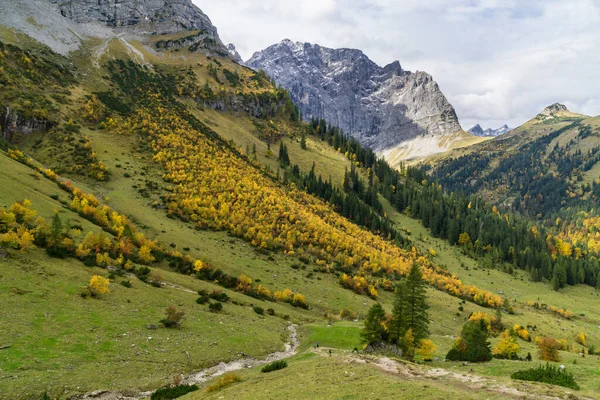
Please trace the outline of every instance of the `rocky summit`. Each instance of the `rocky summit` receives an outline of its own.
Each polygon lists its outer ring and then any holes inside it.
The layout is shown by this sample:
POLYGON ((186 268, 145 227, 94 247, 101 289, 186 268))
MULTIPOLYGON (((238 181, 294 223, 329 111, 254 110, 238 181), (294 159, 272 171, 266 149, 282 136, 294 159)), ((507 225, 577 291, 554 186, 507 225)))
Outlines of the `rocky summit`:
POLYGON ((245 64, 251 67, 264 70, 279 84, 290 91, 292 98, 300 107, 305 119, 322 118, 343 129, 346 133, 379 152, 384 152, 412 139, 450 135, 462 132, 454 109, 443 94, 438 85, 429 74, 420 71, 415 73, 403 70, 398 60, 381 68, 358 49, 332 49, 313 44, 285 40, 262 51, 257 52, 245 64))
POLYGON ((189 0, 0 0, 0 25, 10 27, 27 34, 52 48, 56 52, 64 54, 77 49, 84 37, 94 37, 105 38, 132 35, 155 35, 176 34, 182 32, 191 32, 180 42, 186 46, 196 45, 195 48, 225 55, 229 54, 226 46, 221 42, 216 28, 202 11, 189 0))

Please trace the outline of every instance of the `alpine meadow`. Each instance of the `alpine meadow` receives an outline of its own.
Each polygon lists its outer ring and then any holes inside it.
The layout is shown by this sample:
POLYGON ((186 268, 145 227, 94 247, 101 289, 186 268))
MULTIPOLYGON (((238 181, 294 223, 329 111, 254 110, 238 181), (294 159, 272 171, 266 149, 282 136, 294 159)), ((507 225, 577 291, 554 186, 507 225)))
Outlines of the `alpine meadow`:
MULTIPOLYGON (((574 76, 565 90, 562 79, 539 81, 543 94, 524 82, 519 100, 489 88, 516 71, 495 62, 505 45, 513 45, 512 60, 531 62, 520 45, 533 25, 552 14, 556 2, 504 5, 459 0, 438 10, 432 2, 402 5, 375 1, 265 2, 178 0, 0 0, 0 399, 79 400, 188 399, 598 399, 600 383, 600 117, 586 116, 599 101, 574 76), (516 30, 480 53, 477 67, 455 63, 458 56, 428 45, 430 35, 454 35, 472 25, 474 35, 508 27, 516 30), (403 23, 411 45, 397 54, 401 33, 395 29, 377 43, 391 15, 403 23), (487 73, 473 72, 473 80, 487 93, 474 103, 460 67, 477 69, 487 64, 487 73), (409 66, 434 68, 439 85, 427 71, 410 71, 395 60, 382 67, 366 55, 367 50, 378 60, 404 56, 409 66), (418 20, 436 27, 418 42, 410 31, 418 20), (289 35, 301 40, 320 40, 325 45, 284 39, 289 35), (240 43, 239 49, 222 41, 222 36, 240 43), (478 120, 467 132, 460 124, 478 120), (219 31, 205 12, 214 12, 219 31), (522 110, 543 110, 523 118, 522 110)), ((583 45, 570 50, 553 73, 588 67, 577 58, 583 45)), ((600 5, 578 0, 562 7, 588 11, 586 19, 600 23, 600 5)), ((572 34, 575 11, 556 29, 572 34)), ((464 46, 478 50, 488 43, 471 36, 464 46)), ((547 48, 533 45, 531 51, 541 58, 547 48)))

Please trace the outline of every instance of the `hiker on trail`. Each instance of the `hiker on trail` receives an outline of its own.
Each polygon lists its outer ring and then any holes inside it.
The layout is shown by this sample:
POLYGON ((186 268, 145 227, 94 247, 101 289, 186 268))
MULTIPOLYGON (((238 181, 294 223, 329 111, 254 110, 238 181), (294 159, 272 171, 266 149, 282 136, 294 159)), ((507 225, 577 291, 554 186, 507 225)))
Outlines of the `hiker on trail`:
POLYGON ((330 358, 332 355, 332 351, 333 350, 329 349, 329 354, 330 358))
POLYGON ((319 342, 316 342, 316 347, 319 348, 319 342))
POLYGON ((357 353, 358 355, 359 352, 357 348, 358 347, 355 347, 352 352, 353 353, 357 353))

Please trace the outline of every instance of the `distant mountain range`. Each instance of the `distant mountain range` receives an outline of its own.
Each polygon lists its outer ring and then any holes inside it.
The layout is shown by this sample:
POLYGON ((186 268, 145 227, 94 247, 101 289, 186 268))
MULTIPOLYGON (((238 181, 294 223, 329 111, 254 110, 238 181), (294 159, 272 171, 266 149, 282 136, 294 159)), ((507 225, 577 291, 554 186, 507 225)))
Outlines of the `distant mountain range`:
POLYGON ((494 137, 502 135, 512 130, 506 124, 499 128, 494 130, 494 129, 489 128, 485 130, 478 124, 473 127, 467 131, 469 133, 475 136, 482 137, 494 137))

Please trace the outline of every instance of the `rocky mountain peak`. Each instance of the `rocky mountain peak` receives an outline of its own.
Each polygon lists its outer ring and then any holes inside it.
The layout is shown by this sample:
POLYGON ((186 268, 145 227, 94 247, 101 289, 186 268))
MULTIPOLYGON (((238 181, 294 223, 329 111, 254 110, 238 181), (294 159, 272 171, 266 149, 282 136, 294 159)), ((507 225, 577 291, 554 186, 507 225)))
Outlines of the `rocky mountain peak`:
POLYGON ((543 115, 548 115, 548 116, 561 112, 569 112, 569 111, 565 105, 559 103, 555 103, 545 108, 541 113, 543 115))
POLYGON ((162 35, 190 32, 184 39, 168 40, 169 45, 164 48, 175 47, 180 41, 182 46, 189 46, 226 56, 230 55, 219 37, 216 28, 202 11, 189 0, 13 0, 0 0, 0 24, 20 31, 40 41, 59 53, 64 54, 77 49, 85 37, 107 38, 119 36, 162 35))
POLYGON ((175 33, 187 30, 201 30, 218 39, 217 30, 206 15, 189 0, 48 0, 57 5, 62 15, 79 23, 100 22, 110 27, 137 27, 146 33, 159 34, 175 33))
POLYGON ((243 59, 242 58, 238 52, 234 44, 231 43, 227 45, 227 49, 232 59, 240 64, 243 63, 243 59))
POLYGON ((399 61, 395 61, 383 67, 376 64, 360 50, 345 48, 333 49, 310 43, 295 42, 287 39, 254 54, 246 63, 249 67, 264 70, 278 83, 289 91, 293 99, 300 107, 305 118, 324 118, 361 142, 381 153, 395 147, 400 143, 422 136, 438 136, 462 132, 454 110, 430 75, 424 72, 412 72, 403 70, 399 61))
POLYGON ((579 119, 588 118, 588 116, 581 114, 571 112, 565 105, 558 103, 554 103, 546 108, 533 119, 529 123, 538 123, 551 120, 574 119, 579 119))
POLYGON ((475 136, 482 136, 484 132, 484 131, 480 125, 478 124, 477 124, 470 129, 467 132, 475 136))

